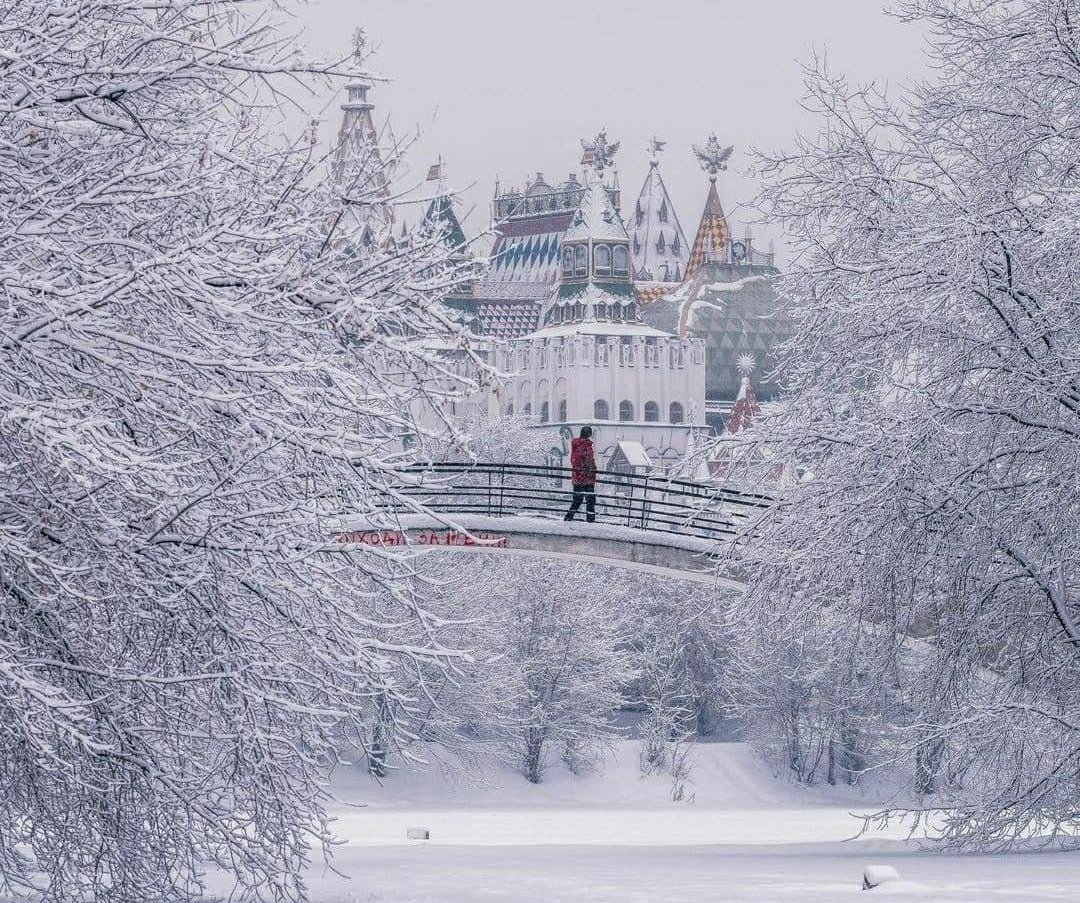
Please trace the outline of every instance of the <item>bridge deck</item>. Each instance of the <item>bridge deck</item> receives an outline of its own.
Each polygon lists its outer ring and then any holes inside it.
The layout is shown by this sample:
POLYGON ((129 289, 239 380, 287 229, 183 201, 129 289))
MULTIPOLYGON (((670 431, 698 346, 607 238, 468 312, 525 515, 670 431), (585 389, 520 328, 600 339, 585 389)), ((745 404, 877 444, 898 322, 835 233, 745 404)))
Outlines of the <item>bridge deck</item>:
POLYGON ((444 463, 410 467, 398 472, 381 511, 341 521, 339 542, 358 546, 400 547, 404 553, 462 550, 551 557, 570 557, 595 563, 657 573, 684 580, 741 587, 740 576, 725 566, 723 552, 752 518, 771 507, 772 499, 759 493, 667 477, 598 471, 596 490, 597 523, 562 520, 570 499, 570 469, 561 467, 480 463, 444 463))
POLYGON ((741 589, 742 583, 735 577, 721 573, 714 543, 700 538, 646 532, 625 526, 566 522, 549 518, 517 516, 407 514, 399 516, 395 525, 389 518, 380 526, 369 519, 348 521, 348 529, 339 537, 346 542, 364 546, 399 547, 411 553, 463 551, 571 559, 661 575, 677 579, 741 589))

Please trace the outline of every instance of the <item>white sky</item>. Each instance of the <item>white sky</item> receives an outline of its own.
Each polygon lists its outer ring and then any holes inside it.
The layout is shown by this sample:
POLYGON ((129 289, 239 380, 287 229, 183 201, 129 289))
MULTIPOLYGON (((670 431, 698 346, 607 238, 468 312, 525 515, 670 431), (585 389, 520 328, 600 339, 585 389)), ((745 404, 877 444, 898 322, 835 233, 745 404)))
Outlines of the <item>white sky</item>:
MULTIPOLYGON (((419 129, 423 136, 411 154, 411 179, 421 180, 436 156, 443 155, 452 187, 464 189, 462 212, 470 210, 466 232, 486 228, 495 178, 520 186, 538 170, 552 183, 579 169, 580 140, 606 127, 609 139, 623 144, 617 162, 624 193, 624 213, 633 203, 648 167, 647 144, 653 134, 669 142, 660 165, 685 230, 692 240, 708 185, 689 148, 715 130, 722 142, 737 145, 732 166, 718 184, 735 232, 754 214, 745 207, 756 194, 756 183, 747 173, 749 148, 773 149, 789 146, 796 132, 815 132, 814 121, 798 106, 802 91, 801 63, 815 49, 827 52, 830 64, 858 81, 902 82, 925 71, 919 32, 884 14, 880 0, 544 0, 309 0, 303 25, 309 50, 320 55, 346 54, 354 27, 364 25, 377 52, 370 66, 394 81, 373 91, 379 121, 389 115, 398 136, 419 129)), ((334 104, 324 113, 328 137, 341 120, 334 104)))

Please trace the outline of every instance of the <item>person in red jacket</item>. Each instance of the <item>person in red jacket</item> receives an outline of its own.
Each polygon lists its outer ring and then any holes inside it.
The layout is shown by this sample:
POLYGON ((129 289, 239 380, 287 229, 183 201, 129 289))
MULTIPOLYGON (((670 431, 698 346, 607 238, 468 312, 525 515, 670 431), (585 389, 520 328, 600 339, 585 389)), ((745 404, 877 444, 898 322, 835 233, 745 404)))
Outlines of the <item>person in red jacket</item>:
POLYGON ((565 516, 565 521, 572 521, 583 500, 586 502, 586 522, 595 522, 595 500, 596 466, 592 442, 592 427, 582 426, 579 438, 574 438, 571 443, 571 459, 573 494, 571 505, 565 516))

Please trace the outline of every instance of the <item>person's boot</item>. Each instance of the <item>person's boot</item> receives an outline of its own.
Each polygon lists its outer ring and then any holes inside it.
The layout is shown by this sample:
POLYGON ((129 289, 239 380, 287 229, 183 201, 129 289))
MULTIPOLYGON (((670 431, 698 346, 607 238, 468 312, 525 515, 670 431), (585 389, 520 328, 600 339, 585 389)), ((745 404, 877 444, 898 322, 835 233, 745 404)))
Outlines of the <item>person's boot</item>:
POLYGON ((569 522, 574 520, 574 515, 570 513, 568 513, 564 515, 564 520, 569 522))
POLYGON ((588 514, 586 517, 587 523, 594 523, 596 519, 595 514, 588 514))

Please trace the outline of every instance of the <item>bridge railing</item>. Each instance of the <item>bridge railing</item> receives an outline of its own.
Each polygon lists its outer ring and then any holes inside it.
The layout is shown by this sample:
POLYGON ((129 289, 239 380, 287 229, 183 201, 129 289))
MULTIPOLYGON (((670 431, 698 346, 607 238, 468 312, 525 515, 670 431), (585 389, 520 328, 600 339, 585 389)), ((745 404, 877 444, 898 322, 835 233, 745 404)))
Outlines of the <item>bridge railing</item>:
MULTIPOLYGON (((400 470, 399 501, 390 502, 387 507, 402 513, 415 507, 441 513, 479 514, 497 517, 514 515, 553 518, 563 516, 570 502, 571 468, 540 465, 478 463, 441 463, 413 466, 400 470)), ((637 529, 717 540, 731 539, 738 534, 748 519, 773 504, 769 496, 657 475, 644 475, 598 470, 596 488, 597 520, 602 523, 620 525, 637 529)))

